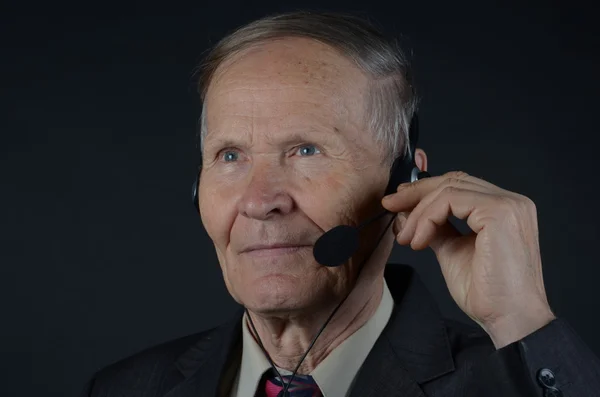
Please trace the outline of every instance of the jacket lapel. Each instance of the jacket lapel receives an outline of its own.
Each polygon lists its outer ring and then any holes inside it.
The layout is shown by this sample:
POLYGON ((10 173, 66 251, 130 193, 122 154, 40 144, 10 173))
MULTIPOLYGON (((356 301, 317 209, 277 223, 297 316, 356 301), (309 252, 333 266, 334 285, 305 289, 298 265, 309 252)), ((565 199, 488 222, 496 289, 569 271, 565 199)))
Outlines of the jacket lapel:
POLYGON ((232 320, 210 331, 183 354, 178 359, 175 365, 185 378, 164 397, 204 397, 227 396, 231 385, 234 380, 238 366, 232 364, 241 360, 242 341, 241 337, 242 333, 241 328, 243 310, 239 310, 232 320))
POLYGON ((351 393, 351 397, 376 396, 384 395, 392 397, 412 397, 425 396, 420 385, 454 370, 454 365, 444 323, 435 302, 412 268, 402 265, 387 265, 385 278, 395 303, 391 318, 369 354, 358 375, 351 393))

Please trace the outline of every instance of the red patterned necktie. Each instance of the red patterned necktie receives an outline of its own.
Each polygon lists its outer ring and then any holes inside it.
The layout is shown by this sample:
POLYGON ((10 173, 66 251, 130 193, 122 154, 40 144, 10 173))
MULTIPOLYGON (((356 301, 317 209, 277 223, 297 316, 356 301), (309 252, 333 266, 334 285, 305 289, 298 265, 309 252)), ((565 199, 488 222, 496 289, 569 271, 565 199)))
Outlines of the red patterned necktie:
POLYGON ((284 385, 282 385, 280 378, 277 376, 270 376, 266 378, 265 389, 266 397, 321 397, 323 396, 318 386, 311 375, 298 375, 298 374, 293 377, 292 383, 289 387, 285 396, 284 396, 283 391, 285 387, 290 381, 291 375, 284 375, 283 377, 284 385))

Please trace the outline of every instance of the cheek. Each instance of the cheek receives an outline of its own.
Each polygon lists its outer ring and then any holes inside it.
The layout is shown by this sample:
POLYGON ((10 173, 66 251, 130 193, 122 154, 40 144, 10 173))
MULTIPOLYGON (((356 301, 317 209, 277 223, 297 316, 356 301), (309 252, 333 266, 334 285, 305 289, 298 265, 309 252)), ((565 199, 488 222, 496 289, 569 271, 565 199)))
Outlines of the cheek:
POLYGON ((324 177, 319 181, 312 181, 314 182, 306 185, 312 189, 303 191, 301 205, 306 213, 319 227, 325 231, 340 224, 356 224, 362 217, 362 213, 368 202, 366 192, 373 187, 365 186, 364 179, 360 175, 352 173, 342 173, 338 174, 330 174, 324 177))
POLYGON ((220 187, 217 183, 206 178, 200 182, 199 196, 200 212, 203 225, 209 236, 212 239, 218 250, 224 250, 229 241, 229 233, 235 214, 235 200, 234 193, 220 187))

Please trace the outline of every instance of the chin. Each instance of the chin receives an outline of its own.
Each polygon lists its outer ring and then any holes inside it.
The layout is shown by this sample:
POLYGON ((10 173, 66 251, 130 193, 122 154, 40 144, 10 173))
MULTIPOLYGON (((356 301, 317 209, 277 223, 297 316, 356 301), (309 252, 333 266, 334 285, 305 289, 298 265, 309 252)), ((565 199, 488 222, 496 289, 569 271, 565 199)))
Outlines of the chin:
POLYGON ((246 289, 247 303, 246 307, 255 312, 267 314, 289 313, 290 312, 303 309, 314 305, 316 299, 319 294, 311 280, 305 280, 299 281, 298 278, 286 275, 273 275, 269 276, 264 276, 254 281, 254 283, 246 289))

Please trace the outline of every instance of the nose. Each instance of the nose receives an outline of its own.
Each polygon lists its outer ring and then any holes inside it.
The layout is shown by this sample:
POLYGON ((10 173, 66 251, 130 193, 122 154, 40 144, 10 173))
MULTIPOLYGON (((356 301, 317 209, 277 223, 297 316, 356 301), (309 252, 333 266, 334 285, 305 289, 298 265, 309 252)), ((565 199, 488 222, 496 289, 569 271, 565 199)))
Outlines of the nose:
POLYGON ((294 202, 292 198, 286 190, 285 175, 283 175, 280 165, 260 166, 255 165, 249 177, 249 181, 246 185, 243 193, 238 202, 238 209, 239 213, 246 217, 259 220, 266 220, 273 217, 288 214, 293 210, 294 202))

